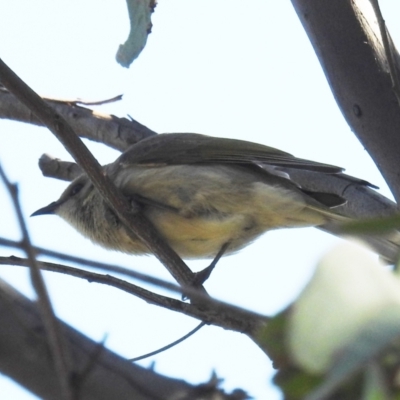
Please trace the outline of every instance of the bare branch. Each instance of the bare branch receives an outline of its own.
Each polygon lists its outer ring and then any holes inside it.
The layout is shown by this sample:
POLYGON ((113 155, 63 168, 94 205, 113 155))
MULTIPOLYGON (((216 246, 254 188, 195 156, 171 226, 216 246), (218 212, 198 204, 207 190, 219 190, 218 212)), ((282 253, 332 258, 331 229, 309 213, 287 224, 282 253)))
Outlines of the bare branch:
MULTIPOLYGON (((73 130, 78 133, 80 137, 87 138, 94 141, 103 143, 111 147, 122 151, 126 149, 131 145, 147 137, 155 135, 156 133, 133 119, 119 118, 113 115, 106 114, 95 111, 79 106, 79 101, 50 99, 42 98, 49 105, 70 124, 73 130)), ((8 119, 37 125, 44 126, 43 122, 39 119, 24 105, 14 96, 0 86, 0 118, 8 119)))
POLYGON ((199 323, 194 329, 177 340, 159 349, 143 355, 142 355, 129 360, 132 362, 136 362, 155 355, 165 351, 177 345, 185 340, 186 340, 191 336, 193 335, 204 326, 207 325, 203 322, 199 323))
POLYGON ((22 233, 22 239, 21 246, 25 251, 28 257, 27 264, 29 267, 31 282, 38 298, 38 302, 42 320, 45 327, 46 336, 49 341, 52 358, 55 368, 58 382, 60 386, 60 395, 63 400, 72 400, 73 398, 69 379, 70 375, 70 368, 71 361, 69 357, 68 349, 65 346, 51 303, 36 257, 35 251, 31 243, 27 228, 21 210, 18 197, 18 189, 16 185, 11 183, 6 176, 0 165, 0 175, 12 199, 22 233))
POLYGON ((122 94, 121 94, 108 99, 101 100, 95 101, 91 101, 79 99, 74 100, 74 104, 81 105, 90 106, 97 105, 101 105, 113 103, 118 101, 122 100, 123 96, 122 94))
POLYGON ((396 67, 396 63, 395 54, 396 50, 392 41, 390 35, 388 31, 379 6, 378 0, 371 0, 371 3, 378 21, 382 42, 385 52, 386 57, 388 64, 391 78, 392 82, 392 87, 400 106, 400 85, 397 68, 400 66, 396 67))
MULTIPOLYGON (((311 0, 292 0, 293 5, 314 48, 338 104, 351 129, 372 157, 391 189, 398 202, 400 198, 400 164, 397 159, 400 152, 400 107, 392 88, 392 82, 385 50, 382 44, 379 32, 374 25, 375 21, 369 16, 374 13, 370 2, 355 0, 351 1, 311 0)), ((392 46, 393 58, 398 64, 399 55, 392 46)), ((394 66, 399 71, 399 64, 394 66)))
MULTIPOLYGON (((198 306, 193 304, 185 303, 179 300, 157 294, 133 284, 111 276, 99 274, 64 265, 45 262, 39 262, 39 266, 44 270, 65 274, 97 283, 104 284, 114 287, 136 296, 149 303, 169 309, 220 327, 244 333, 254 338, 259 330, 268 322, 269 318, 242 308, 213 299, 206 295, 193 289, 188 288, 189 294, 202 303, 198 306)), ((44 249, 36 248, 37 251, 47 255, 71 261, 92 268, 119 273, 144 282, 181 294, 183 289, 169 282, 118 266, 99 263, 49 251, 44 249)), ((27 261, 18 257, 12 256, 10 257, 0 257, 0 265, 10 265, 27 266, 27 261)), ((11 246, 11 241, 0 238, 0 245, 11 246)))
MULTIPOLYGON (((86 337, 64 323, 60 321, 62 331, 71 352, 74 373, 72 379, 76 398, 88 400, 107 400, 111 399, 126 400, 136 399, 141 400, 159 400, 163 399, 190 400, 213 399, 218 395, 222 399, 235 399, 234 394, 230 395, 215 387, 206 394, 200 390, 203 385, 196 386, 190 385, 184 381, 165 377, 156 373, 152 370, 140 367, 126 360, 86 337)), ((60 394, 53 365, 49 356, 46 339, 42 333, 43 325, 36 304, 28 300, 3 281, 0 282, 0 340, 2 351, 0 359, 0 371, 11 377, 41 398, 59 400, 60 394)))
POLYGON ((39 160, 39 167, 43 175, 47 177, 57 178, 58 179, 67 181, 71 181, 83 173, 81 169, 76 163, 63 161, 57 158, 55 158, 47 154, 43 154, 39 160))

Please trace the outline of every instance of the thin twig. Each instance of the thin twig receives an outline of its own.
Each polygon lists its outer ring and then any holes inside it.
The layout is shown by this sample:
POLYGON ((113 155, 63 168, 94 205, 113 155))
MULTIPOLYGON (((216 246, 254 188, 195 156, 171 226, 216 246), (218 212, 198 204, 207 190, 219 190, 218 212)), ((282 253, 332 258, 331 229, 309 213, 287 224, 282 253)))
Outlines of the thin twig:
POLYGON ((385 52, 386 58, 388 63, 390 75, 392 83, 392 88, 400 106, 400 84, 396 66, 396 63, 393 52, 393 43, 388 31, 386 25, 385 21, 381 12, 378 0, 370 0, 375 13, 380 31, 382 42, 385 52))
MULTIPOLYGON (((178 293, 182 294, 183 288, 173 283, 165 281, 161 279, 137 272, 133 270, 119 266, 106 264, 97 261, 89 260, 74 256, 38 247, 33 247, 37 255, 42 255, 54 258, 79 264, 91 268, 98 269, 104 271, 118 273, 129 277, 135 279, 178 293)), ((19 264, 23 259, 13 256, 8 257, 0 257, 0 264, 11 264, 25 266, 23 263, 19 264)), ((20 248, 21 246, 20 242, 15 241, 3 238, 0 237, 0 245, 2 246, 14 248, 20 248)), ((55 269, 48 269, 52 271, 64 273, 64 271, 58 271, 55 269)), ((190 291, 190 288, 185 289, 190 291)), ((43 264, 47 263, 41 262, 43 264)))
MULTIPOLYGON (((136 296, 149 303, 164 307, 169 309, 181 311, 183 303, 181 301, 157 294, 131 283, 113 276, 96 273, 74 267, 42 261, 38 261, 38 265, 42 270, 59 273, 86 280, 91 283, 95 282, 100 284, 104 284, 119 289, 136 296)), ((120 267, 118 272, 129 276, 170 291, 174 293, 182 293, 182 288, 176 284, 164 281, 158 278, 156 278, 120 267)), ((18 257, 13 256, 9 257, 0 257, 0 265, 30 266, 28 260, 18 257)), ((114 269, 112 265, 110 269, 114 269)))
POLYGON ((115 102, 122 100, 123 95, 121 94, 108 99, 96 101, 88 101, 81 99, 77 98, 73 99, 63 99, 57 98, 43 97, 42 99, 46 101, 56 102, 65 104, 76 105, 86 105, 84 106, 102 105, 107 104, 115 102))
MULTIPOLYGON (((202 301, 201 307, 155 293, 133 284, 112 276, 100 274, 73 267, 57 264, 47 262, 39 261, 39 267, 43 270, 65 274, 89 281, 111 286, 136 296, 149 303, 174 311, 182 313, 186 315, 214 325, 252 335, 256 332, 259 327, 268 321, 268 317, 241 308, 212 298, 192 289, 187 289, 193 291, 193 296, 197 296, 202 301)), ((175 284, 164 281, 141 273, 116 266, 111 266, 101 263, 82 260, 86 266, 106 270, 111 270, 160 287, 181 294, 183 289, 175 284)), ((0 265, 7 265, 28 266, 28 260, 18 257, 12 256, 10 257, 0 257, 0 265)), ((79 262, 77 257, 72 257, 74 262, 79 262)), ((0 244, 4 244, 4 239, 0 239, 0 244)), ((66 254, 64 258, 70 258, 66 254)))
POLYGON ((53 311, 49 295, 46 288, 36 257, 35 251, 32 246, 28 232, 22 213, 19 202, 17 185, 13 184, 9 181, 0 164, 0 175, 12 199, 22 234, 22 247, 25 251, 28 257, 30 274, 32 285, 36 292, 42 319, 49 340, 50 348, 60 386, 60 397, 65 400, 73 400, 69 378, 69 367, 70 363, 68 351, 62 338, 60 327, 53 311))
POLYGON ((145 359, 165 351, 177 345, 187 339, 199 330, 204 326, 207 325, 203 322, 199 324, 192 330, 177 340, 163 347, 151 352, 135 358, 130 359, 129 361, 134 362, 145 359))

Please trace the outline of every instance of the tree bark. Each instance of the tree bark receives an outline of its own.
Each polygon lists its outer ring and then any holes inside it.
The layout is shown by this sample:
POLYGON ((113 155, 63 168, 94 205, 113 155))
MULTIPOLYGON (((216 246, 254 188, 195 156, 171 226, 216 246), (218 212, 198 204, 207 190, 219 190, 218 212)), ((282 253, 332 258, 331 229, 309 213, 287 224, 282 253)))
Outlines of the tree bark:
MULTIPOLYGON (((86 337, 64 323, 60 322, 63 334, 73 362, 73 372, 70 378, 72 388, 77 399, 86 400, 105 400, 116 399, 121 400, 192 399, 228 399, 233 397, 222 392, 212 383, 196 386, 190 385, 182 380, 167 378, 152 371, 133 364, 86 337)), ((23 296, 3 281, 0 281, 0 370, 3 374, 7 375, 41 398, 54 400, 59 399, 59 387, 42 322, 36 304, 23 296)))
MULTIPOLYGON (((382 44, 380 32, 376 23, 370 2, 357 0, 292 0, 293 5, 313 46, 338 105, 350 127, 371 156, 384 177, 398 202, 400 198, 400 164, 398 160, 400 152, 400 108, 392 87, 392 82, 388 67, 387 58, 382 44)), ((398 52, 393 48, 395 59, 399 59, 398 52)))

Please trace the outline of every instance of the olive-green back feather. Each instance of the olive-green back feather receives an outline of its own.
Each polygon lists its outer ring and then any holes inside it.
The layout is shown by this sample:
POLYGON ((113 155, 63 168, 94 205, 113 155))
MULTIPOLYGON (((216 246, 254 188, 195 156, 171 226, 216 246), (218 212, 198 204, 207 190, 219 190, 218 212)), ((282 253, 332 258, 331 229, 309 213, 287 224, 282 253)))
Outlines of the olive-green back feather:
POLYGON ((242 140, 219 138, 193 133, 171 133, 154 136, 141 141, 127 149, 120 157, 119 162, 123 164, 146 164, 155 165, 164 164, 168 165, 206 163, 233 163, 237 164, 256 163, 263 163, 276 166, 288 167, 330 173, 342 172, 342 168, 330 165, 297 158, 290 154, 268 146, 242 140))

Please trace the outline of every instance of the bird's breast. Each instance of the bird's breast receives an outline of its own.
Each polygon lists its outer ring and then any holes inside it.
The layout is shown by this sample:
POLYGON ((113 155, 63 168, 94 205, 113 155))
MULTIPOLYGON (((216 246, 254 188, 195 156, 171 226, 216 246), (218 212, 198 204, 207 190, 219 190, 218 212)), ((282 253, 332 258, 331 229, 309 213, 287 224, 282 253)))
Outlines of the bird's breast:
POLYGON ((225 243, 230 243, 227 253, 237 250, 250 242, 256 236, 260 233, 256 222, 249 216, 231 214, 231 215, 222 216, 217 214, 185 216, 180 215, 173 212, 168 212, 157 210, 153 210, 147 215, 158 230, 168 242, 171 247, 183 258, 213 258, 225 243))

